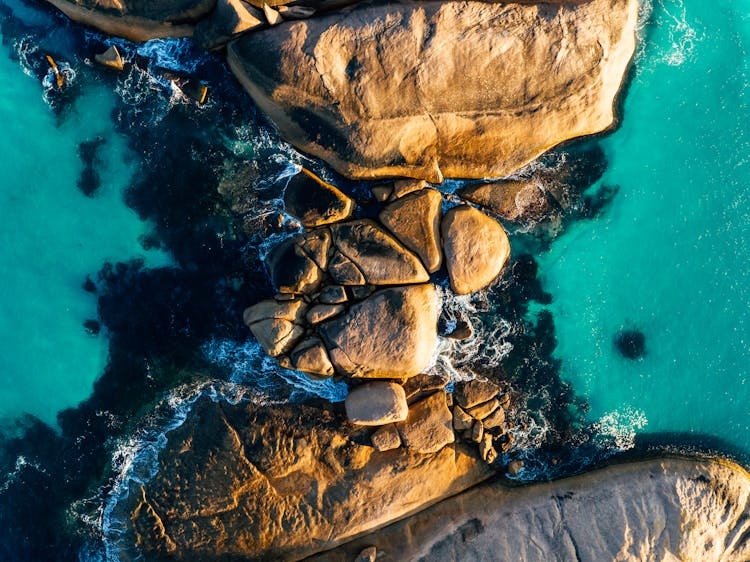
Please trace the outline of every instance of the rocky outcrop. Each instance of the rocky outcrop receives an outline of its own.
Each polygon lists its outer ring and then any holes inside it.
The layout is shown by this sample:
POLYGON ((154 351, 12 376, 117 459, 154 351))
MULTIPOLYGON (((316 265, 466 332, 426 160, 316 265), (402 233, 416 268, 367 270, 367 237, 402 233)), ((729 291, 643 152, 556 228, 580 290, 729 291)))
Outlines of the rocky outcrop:
POLYGON ((108 34, 122 37, 134 41, 145 41, 157 38, 192 36, 195 23, 210 13, 214 8, 217 0, 47 0, 74 21, 93 27, 108 34))
POLYGON ((322 324, 321 334, 329 349, 332 362, 338 371, 351 377, 364 378, 395 378, 415 376, 428 367, 433 360, 437 344, 437 322, 440 309, 439 299, 434 287, 428 284, 423 284, 381 290, 354 306, 344 315, 322 324))
POLYGON ((474 1, 361 4, 351 9, 246 35, 228 47, 228 61, 239 80, 285 138, 307 153, 323 158, 343 175, 358 178, 405 176, 439 182, 445 177, 477 178, 506 176, 564 140, 603 131, 614 123, 614 102, 635 47, 637 0, 592 0, 585 2, 512 4, 474 1))
POLYGON ((468 294, 486 287, 497 278, 510 256, 510 246, 508 238, 502 226, 496 221, 473 207, 463 205, 449 210, 442 221, 442 233, 446 262, 452 289, 459 294, 468 294))
POLYGON ((203 399, 196 404, 183 425, 169 433, 166 447, 159 453, 158 472, 145 486, 131 486, 131 495, 119 504, 113 517, 128 522, 128 542, 136 545, 144 559, 182 561, 230 559, 296 560, 340 544, 457 493, 487 478, 492 472, 468 447, 454 443, 433 454, 417 454, 403 448, 381 452, 364 443, 372 429, 347 426, 342 415, 297 404, 260 407, 245 403, 234 406, 203 399))
POLYGON ((743 468, 727 463, 671 458, 616 465, 564 480, 511 489, 498 482, 483 484, 398 523, 313 559, 334 562, 351 560, 365 547, 375 546, 379 561, 476 560, 490 561, 523 560, 529 561, 570 560, 597 562, 605 560, 640 561, 645 560, 742 561, 750 559, 750 480, 743 468))

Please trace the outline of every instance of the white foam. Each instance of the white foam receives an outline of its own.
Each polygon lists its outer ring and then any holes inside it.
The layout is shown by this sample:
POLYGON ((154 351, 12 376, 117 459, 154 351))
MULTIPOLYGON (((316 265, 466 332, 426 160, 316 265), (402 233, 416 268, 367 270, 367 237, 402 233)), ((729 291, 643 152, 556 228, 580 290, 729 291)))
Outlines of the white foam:
POLYGON ((635 438, 638 432, 646 427, 648 421, 644 411, 628 406, 621 408, 605 414, 591 426, 596 431, 595 443, 610 453, 627 450, 633 448, 635 443, 635 438))

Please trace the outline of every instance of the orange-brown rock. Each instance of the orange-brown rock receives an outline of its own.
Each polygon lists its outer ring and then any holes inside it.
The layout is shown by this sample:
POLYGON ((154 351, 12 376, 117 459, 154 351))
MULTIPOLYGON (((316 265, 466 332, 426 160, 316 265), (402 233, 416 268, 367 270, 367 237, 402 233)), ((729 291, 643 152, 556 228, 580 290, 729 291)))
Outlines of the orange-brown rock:
POLYGON ((464 205, 450 209, 444 216, 441 227, 444 253, 452 290, 458 294, 468 294, 485 288, 497 278, 510 256, 510 243, 502 226, 495 220, 473 207, 464 205))
POLYGON ((327 346, 332 362, 339 373, 352 377, 373 378, 398 378, 416 376, 432 363, 437 344, 437 323, 440 310, 439 299, 433 284, 422 284, 380 290, 350 308, 347 313, 321 324, 321 334, 327 346))
POLYGON ((311 172, 303 168, 300 172, 290 179, 284 193, 284 201, 287 212, 299 219, 305 227, 315 227, 343 220, 349 217, 354 209, 354 201, 334 186, 326 182, 311 172))
POLYGON ((469 1, 382 3, 360 3, 355 7, 244 36, 228 48, 229 64, 243 85, 285 138, 302 150, 326 160, 340 173, 355 178, 408 177, 440 182, 445 177, 504 177, 565 140, 606 130, 615 121, 614 102, 634 50, 638 2, 634 0, 591 0, 570 2, 513 3, 469 1))
MULTIPOLYGON (((497 481, 482 484, 404 520, 312 559, 316 561, 349 562, 365 547, 376 547, 379 562, 463 560, 499 561, 518 560, 528 561, 567 560, 641 562, 645 560, 738 561, 750 560, 750 478, 742 467, 728 462, 696 459, 666 458, 637 461, 594 470, 581 475, 556 481, 510 488, 497 481)), ((520 460, 509 463, 508 474, 516 474, 523 464, 520 460)))
POLYGON ((439 191, 432 189, 424 189, 400 198, 386 206, 379 215, 380 221, 409 249, 415 252, 421 259, 428 272, 434 272, 440 269, 442 262, 442 253, 440 241, 440 222, 442 211, 442 198, 439 191))
POLYGON ((113 516, 127 523, 128 542, 137 546, 144 559, 152 561, 241 560, 297 560, 342 543, 455 494, 487 478, 491 472, 469 447, 453 444, 432 455, 417 455, 402 448, 381 453, 368 444, 368 428, 347 427, 344 416, 298 404, 261 407, 246 403, 233 405, 201 398, 182 426, 168 433, 167 445, 159 454, 157 475, 142 487, 131 485, 130 496, 119 503, 113 516))
POLYGON ((196 22, 210 13, 216 4, 216 0, 46 0, 74 21, 91 26, 106 33, 135 41, 146 41, 157 38, 191 36, 196 22))

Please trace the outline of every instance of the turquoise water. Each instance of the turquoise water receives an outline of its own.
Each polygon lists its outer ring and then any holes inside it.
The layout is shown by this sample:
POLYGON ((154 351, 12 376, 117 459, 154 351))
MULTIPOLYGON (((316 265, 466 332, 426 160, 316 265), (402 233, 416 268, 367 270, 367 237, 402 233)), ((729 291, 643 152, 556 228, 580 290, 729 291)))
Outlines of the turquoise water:
POLYGON ((602 183, 621 187, 611 207, 602 219, 577 223, 542 256, 540 269, 545 287, 552 293, 558 340, 557 357, 562 360, 563 375, 591 405, 589 418, 626 448, 636 433, 676 432, 703 433, 724 439, 750 454, 750 175, 750 102, 748 91, 750 63, 750 1, 666 1, 654 2, 650 22, 642 32, 645 43, 637 59, 637 70, 627 95, 621 129, 602 141, 610 163, 602 183), (647 356, 635 361, 620 356, 613 346, 613 337, 621 327, 642 329, 646 338, 647 356))
POLYGON ((0 350, 0 419, 30 413, 54 425, 57 411, 75 405, 91 394, 92 384, 107 363, 107 335, 88 336, 82 324, 86 319, 97 319, 96 296, 81 290, 87 274, 94 278, 104 262, 145 256, 151 265, 167 263, 166 255, 143 251, 137 239, 147 228, 123 202, 122 193, 138 164, 128 150, 124 139, 114 133, 110 117, 115 95, 99 83, 90 85, 59 124, 43 97, 43 86, 37 78, 26 75, 17 61, 11 61, 7 47, 0 54, 0 81, 4 84, 0 105, 0 123, 4 123, 0 144, 0 350), (93 199, 83 195, 76 185, 83 166, 78 154, 78 143, 99 137, 107 138, 100 152, 102 186, 93 199))

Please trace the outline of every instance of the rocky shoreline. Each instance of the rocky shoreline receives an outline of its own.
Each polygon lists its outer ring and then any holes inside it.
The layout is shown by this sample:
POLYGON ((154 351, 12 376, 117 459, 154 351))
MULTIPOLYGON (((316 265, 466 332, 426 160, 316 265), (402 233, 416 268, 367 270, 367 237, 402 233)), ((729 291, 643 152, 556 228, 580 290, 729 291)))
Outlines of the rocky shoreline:
MULTIPOLYGON (((472 339, 472 327, 464 322, 441 328, 440 285, 460 296, 486 290, 507 274, 511 251, 504 225, 527 225, 555 215, 571 203, 532 173, 469 185, 451 195, 440 190, 442 179, 510 176, 562 141, 604 131, 614 125, 616 98, 634 50, 637 3, 633 0, 593 0, 573 3, 411 2, 381 4, 316 1, 248 3, 237 0, 195 0, 107 2, 48 0, 73 19, 130 40, 189 35, 205 49, 227 49, 228 63, 242 85, 288 141, 352 179, 379 179, 357 197, 305 169, 290 178, 283 193, 284 212, 295 220, 299 231, 272 248, 264 260, 276 296, 250 305, 243 320, 259 343, 281 366, 307 373, 311 378, 343 380, 351 388, 343 408, 335 405, 233 406, 205 400, 195 406, 184 425, 171 433, 159 457, 159 472, 118 506, 134 548, 129 556, 146 555, 150 559, 300 559, 326 550, 321 559, 405 559, 526 557, 544 559, 565 553, 592 560, 616 556, 622 528, 634 546, 622 556, 633 560, 647 551, 681 555, 724 544, 726 557, 741 559, 746 549, 743 524, 748 481, 743 471, 698 461, 659 461, 611 469, 517 493, 501 483, 479 484, 497 474, 515 475, 524 465, 512 455, 512 393, 488 380, 455 381, 428 373, 441 338, 472 339), (657 545, 644 530, 654 522, 630 511, 614 522, 604 518, 600 535, 570 530, 590 505, 609 513, 612 504, 599 500, 620 477, 623 492, 606 500, 637 503, 636 485, 670 519, 657 545), (673 524, 673 506, 684 505, 696 528, 708 528, 730 511, 729 503, 738 510, 709 542, 673 524), (499 541, 499 528, 511 522, 516 533, 499 541), (650 490, 642 482, 646 477, 663 483, 650 490), (565 533, 546 533, 544 520, 565 533), (567 502, 573 515, 564 514, 560 502, 567 502)), ((116 48, 99 54, 97 61, 120 71, 124 62, 116 48)), ((205 85, 193 98, 205 102, 205 85)))

